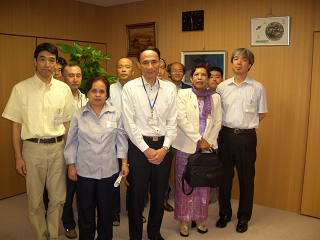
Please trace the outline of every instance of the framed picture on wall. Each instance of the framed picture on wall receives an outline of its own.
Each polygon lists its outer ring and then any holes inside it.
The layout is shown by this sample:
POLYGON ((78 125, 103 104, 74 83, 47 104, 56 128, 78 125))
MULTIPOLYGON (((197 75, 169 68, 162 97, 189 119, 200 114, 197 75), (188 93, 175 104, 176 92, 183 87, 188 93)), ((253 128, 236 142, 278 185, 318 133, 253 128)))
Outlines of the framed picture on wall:
POLYGON ((251 46, 259 46, 282 45, 290 45, 290 19, 289 15, 284 17, 277 17, 259 18, 255 18, 251 19, 251 46))
POLYGON ((127 37, 126 41, 127 49, 127 55, 128 57, 135 56, 138 51, 149 46, 153 46, 155 47, 157 46, 156 33, 156 23, 154 22, 150 22, 148 23, 134 24, 130 25, 126 25, 126 29, 127 37))
POLYGON ((209 67, 218 67, 222 69, 223 71, 223 80, 225 80, 226 73, 227 69, 227 51, 223 50, 224 51, 185 51, 181 52, 181 62, 185 65, 186 69, 186 73, 183 79, 184 83, 191 85, 190 76, 190 74, 194 66, 200 63, 202 63, 209 67))

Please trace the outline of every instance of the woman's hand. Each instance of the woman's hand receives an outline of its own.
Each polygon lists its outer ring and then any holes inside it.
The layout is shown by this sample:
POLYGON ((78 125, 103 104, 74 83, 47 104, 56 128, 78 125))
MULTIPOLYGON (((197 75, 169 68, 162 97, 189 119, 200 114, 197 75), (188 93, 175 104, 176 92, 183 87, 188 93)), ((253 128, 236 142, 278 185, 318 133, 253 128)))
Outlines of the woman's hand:
POLYGON ((69 164, 68 167, 68 175, 69 179, 73 181, 77 181, 77 174, 74 164, 69 164))
POLYGON ((125 177, 129 174, 129 167, 126 165, 122 165, 121 172, 124 178, 125 177))
POLYGON ((199 141, 200 148, 202 149, 202 152, 207 151, 211 150, 210 149, 210 145, 203 137, 201 141, 199 141))

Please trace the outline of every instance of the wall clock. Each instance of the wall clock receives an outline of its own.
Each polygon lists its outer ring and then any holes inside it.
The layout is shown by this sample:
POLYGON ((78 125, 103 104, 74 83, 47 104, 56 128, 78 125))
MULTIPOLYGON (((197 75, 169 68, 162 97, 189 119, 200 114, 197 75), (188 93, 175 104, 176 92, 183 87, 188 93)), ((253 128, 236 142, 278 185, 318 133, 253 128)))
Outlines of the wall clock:
POLYGON ((191 31, 204 30, 204 10, 198 10, 200 11, 196 11, 182 12, 182 31, 191 31))

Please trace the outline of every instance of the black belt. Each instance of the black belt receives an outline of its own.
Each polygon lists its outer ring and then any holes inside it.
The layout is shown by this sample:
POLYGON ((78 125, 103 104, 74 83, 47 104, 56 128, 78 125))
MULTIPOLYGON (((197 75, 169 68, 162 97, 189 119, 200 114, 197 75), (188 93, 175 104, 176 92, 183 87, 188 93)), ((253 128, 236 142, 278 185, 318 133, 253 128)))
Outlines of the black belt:
POLYGON ((152 137, 143 136, 143 139, 146 141, 150 141, 148 142, 153 141, 151 142, 163 141, 164 140, 164 136, 152 137))
POLYGON ((38 143, 48 144, 49 143, 54 143, 61 142, 63 140, 63 136, 61 136, 57 137, 48 139, 43 139, 35 138, 25 139, 28 141, 38 143))
POLYGON ((222 128, 229 132, 233 132, 235 134, 251 134, 255 133, 255 129, 243 129, 231 128, 224 126, 222 126, 222 128))

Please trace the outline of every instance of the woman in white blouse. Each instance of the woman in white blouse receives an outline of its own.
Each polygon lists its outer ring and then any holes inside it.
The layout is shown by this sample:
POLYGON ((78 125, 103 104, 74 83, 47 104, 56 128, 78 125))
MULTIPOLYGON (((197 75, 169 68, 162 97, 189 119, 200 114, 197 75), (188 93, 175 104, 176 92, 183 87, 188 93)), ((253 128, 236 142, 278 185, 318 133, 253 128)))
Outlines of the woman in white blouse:
POLYGON ((77 182, 77 200, 79 224, 79 239, 94 239, 96 226, 95 221, 95 208, 97 208, 98 216, 97 230, 98 234, 98 239, 112 239, 113 203, 113 199, 114 183, 118 177, 119 167, 118 158, 122 159, 122 166, 121 173, 124 177, 128 175, 129 171, 127 160, 128 143, 126 137, 126 133, 124 129, 120 111, 106 103, 109 93, 110 84, 105 77, 98 76, 90 78, 87 82, 85 88, 85 93, 89 101, 86 105, 74 112, 71 121, 66 146, 64 152, 65 160, 68 167, 68 175, 70 179, 77 182))
MULTIPOLYGON (((197 64, 191 72, 190 79, 193 84, 192 88, 179 90, 177 97, 178 117, 177 116, 178 134, 172 146, 177 149, 176 160, 176 181, 175 204, 175 219, 180 221, 180 235, 185 237, 189 235, 188 222, 192 220, 192 227, 197 227, 197 231, 203 234, 209 231, 202 221, 207 219, 208 212, 209 194, 210 188, 200 187, 195 188, 191 195, 187 196, 182 191, 182 175, 184 171, 190 155, 202 149, 202 151, 208 151, 210 148, 217 149, 217 138, 221 125, 221 106, 220 95, 211 90, 205 89, 210 75, 210 69, 203 64, 197 64)), ((190 192, 190 188, 185 181, 185 192, 190 192)))

